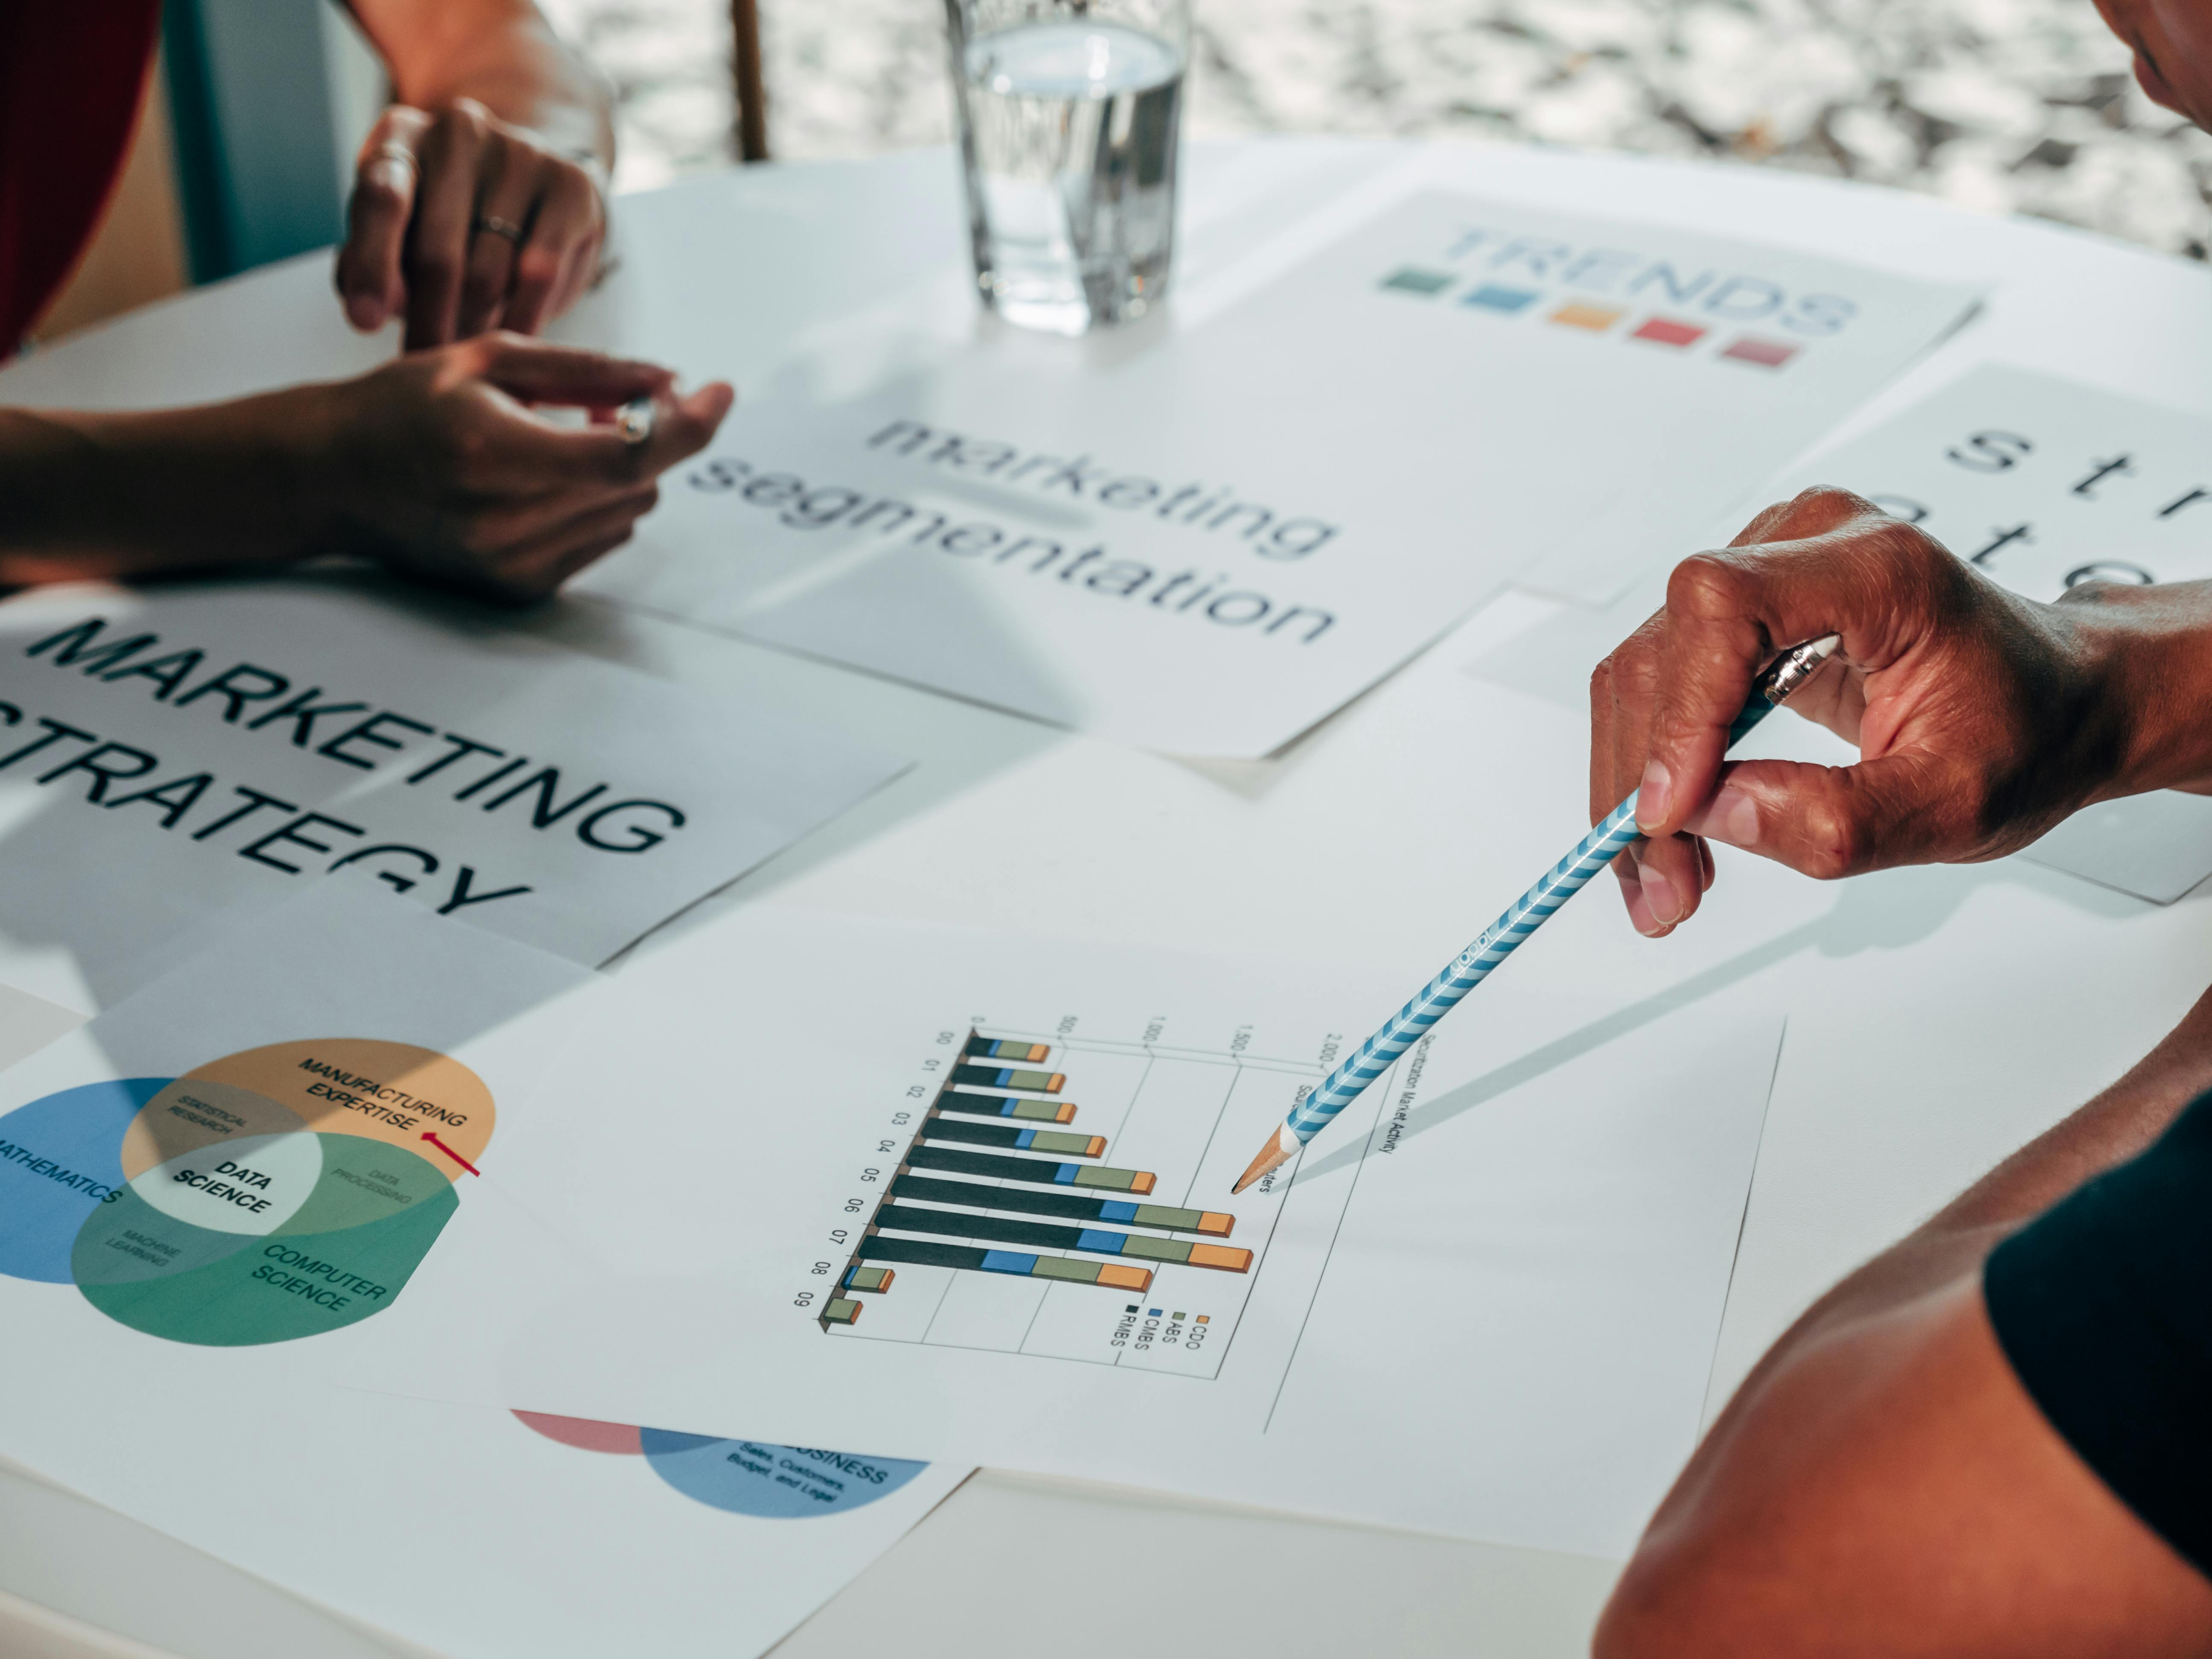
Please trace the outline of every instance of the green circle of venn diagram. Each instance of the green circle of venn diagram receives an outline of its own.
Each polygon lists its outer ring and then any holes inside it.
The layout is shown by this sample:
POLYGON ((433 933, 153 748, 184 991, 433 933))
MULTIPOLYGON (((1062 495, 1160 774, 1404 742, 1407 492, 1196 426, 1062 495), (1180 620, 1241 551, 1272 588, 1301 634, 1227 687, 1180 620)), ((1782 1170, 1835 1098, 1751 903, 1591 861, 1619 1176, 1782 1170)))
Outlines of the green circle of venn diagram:
POLYGON ((391 1306, 459 1205, 453 1182, 481 1157, 495 1121, 489 1091, 467 1066, 428 1049, 374 1039, 337 1038, 282 1043, 231 1054, 167 1083, 133 1118, 122 1143, 123 1187, 86 1220, 71 1249, 71 1277, 90 1303, 121 1323, 160 1338, 206 1346, 248 1346, 296 1340, 352 1325, 391 1306))

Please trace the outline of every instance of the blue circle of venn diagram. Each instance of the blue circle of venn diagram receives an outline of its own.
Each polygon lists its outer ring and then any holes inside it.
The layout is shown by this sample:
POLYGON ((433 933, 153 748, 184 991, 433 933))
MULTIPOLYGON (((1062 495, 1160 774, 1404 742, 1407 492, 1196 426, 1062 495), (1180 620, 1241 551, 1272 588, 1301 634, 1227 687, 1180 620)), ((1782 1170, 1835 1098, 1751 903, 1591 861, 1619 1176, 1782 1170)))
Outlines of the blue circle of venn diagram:
POLYGON ((639 1431, 641 1449, 650 1465, 668 1485, 694 1500, 733 1513, 786 1519, 833 1514, 862 1506, 901 1487, 927 1466, 925 1462, 848 1455, 643 1428, 639 1431))
POLYGON ((71 1251, 84 1222, 103 1205, 118 1201, 126 1186, 119 1157, 125 1133, 140 1110, 173 1079, 164 1078, 134 1078, 80 1085, 44 1097, 0 1118, 0 1273, 32 1281, 71 1284, 71 1251))

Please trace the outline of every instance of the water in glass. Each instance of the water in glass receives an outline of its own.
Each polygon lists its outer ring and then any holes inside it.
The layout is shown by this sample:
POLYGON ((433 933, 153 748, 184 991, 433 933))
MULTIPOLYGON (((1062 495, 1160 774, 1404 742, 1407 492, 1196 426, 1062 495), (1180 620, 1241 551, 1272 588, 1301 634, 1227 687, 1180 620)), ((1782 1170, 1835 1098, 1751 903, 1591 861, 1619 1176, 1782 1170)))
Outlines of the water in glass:
POLYGON ((1103 6, 1070 13, 1056 9, 975 33, 959 29, 961 0, 953 0, 961 82, 962 135, 977 279, 985 301, 1016 324, 1071 334, 1141 315, 1165 293, 1172 252, 1177 138, 1186 53, 1182 41, 1112 19, 1103 6))

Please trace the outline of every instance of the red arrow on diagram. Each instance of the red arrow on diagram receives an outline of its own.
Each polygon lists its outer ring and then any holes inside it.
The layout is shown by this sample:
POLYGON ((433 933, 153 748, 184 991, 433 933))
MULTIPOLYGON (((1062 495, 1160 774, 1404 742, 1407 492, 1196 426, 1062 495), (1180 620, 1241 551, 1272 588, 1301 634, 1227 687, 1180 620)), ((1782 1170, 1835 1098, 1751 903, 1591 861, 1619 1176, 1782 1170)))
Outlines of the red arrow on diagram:
POLYGON ((480 1176, 481 1173, 475 1166, 441 1139, 434 1132, 426 1131, 422 1133, 421 1139, 430 1142, 470 1173, 480 1176))

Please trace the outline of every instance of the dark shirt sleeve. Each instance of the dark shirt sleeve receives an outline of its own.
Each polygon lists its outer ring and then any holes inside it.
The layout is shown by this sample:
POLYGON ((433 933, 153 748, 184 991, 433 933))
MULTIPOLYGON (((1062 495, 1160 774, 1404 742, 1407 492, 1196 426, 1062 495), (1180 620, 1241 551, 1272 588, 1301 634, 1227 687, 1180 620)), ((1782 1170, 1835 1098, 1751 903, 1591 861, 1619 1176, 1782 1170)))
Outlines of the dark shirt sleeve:
POLYGON ((2060 1435, 2134 1512, 2200 1571, 2212 1575, 2212 1093, 2197 1098, 2155 1145, 2136 1159, 2088 1182, 1993 1251, 1983 1275, 1986 1304, 2001 1346, 2025 1388, 2060 1435))

